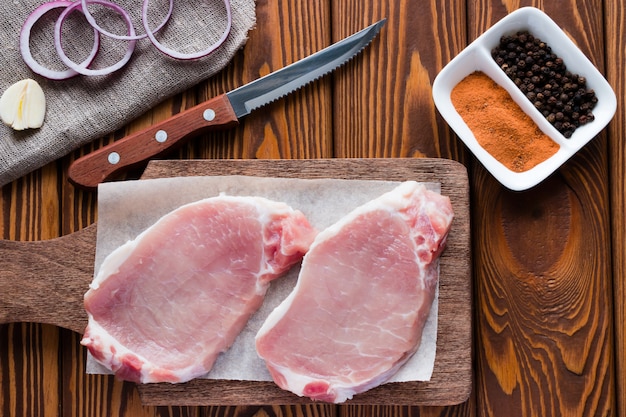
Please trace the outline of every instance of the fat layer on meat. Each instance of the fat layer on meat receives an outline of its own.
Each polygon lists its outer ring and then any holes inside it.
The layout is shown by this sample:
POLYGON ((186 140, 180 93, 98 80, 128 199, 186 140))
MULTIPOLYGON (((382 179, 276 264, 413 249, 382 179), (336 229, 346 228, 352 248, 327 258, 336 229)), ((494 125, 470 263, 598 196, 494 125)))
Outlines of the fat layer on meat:
POLYGON ((422 185, 412 181, 403 183, 394 190, 358 208, 330 227, 319 233, 303 260, 297 284, 290 294, 268 317, 256 336, 256 347, 277 385, 298 395, 328 402, 339 403, 387 381, 419 347, 423 328, 430 311, 438 281, 438 258, 444 247, 453 217, 453 213, 449 198, 428 190, 422 185))
POLYGON ((158 382, 178 383, 202 376, 211 369, 219 353, 229 348, 250 317, 260 306, 270 282, 288 270, 294 263, 299 262, 311 243, 316 233, 303 214, 284 204, 257 197, 239 197, 219 196, 185 205, 166 215, 136 238, 115 250, 105 259, 83 300, 89 320, 81 343, 87 347, 95 359, 122 379, 141 383, 158 382))

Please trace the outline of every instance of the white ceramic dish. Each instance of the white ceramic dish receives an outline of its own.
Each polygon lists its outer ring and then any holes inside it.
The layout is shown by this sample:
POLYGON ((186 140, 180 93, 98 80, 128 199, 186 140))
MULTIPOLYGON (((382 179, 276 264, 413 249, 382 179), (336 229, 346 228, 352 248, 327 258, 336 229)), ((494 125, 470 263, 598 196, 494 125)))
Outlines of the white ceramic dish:
POLYGON ((537 8, 525 7, 513 12, 495 24, 460 53, 437 75, 433 85, 433 96, 435 104, 441 115, 465 144, 492 175, 505 186, 511 190, 520 191, 528 189, 543 181, 600 132, 611 120, 616 110, 616 96, 610 85, 595 67, 553 20, 537 8), (491 50, 499 44, 501 36, 513 34, 524 29, 548 44, 556 55, 562 58, 568 70, 587 78, 587 87, 595 91, 598 101, 593 110, 595 120, 577 128, 569 139, 565 137, 552 126, 499 67, 491 56, 491 50), (526 113, 532 118, 542 131, 560 145, 559 151, 547 160, 524 172, 514 172, 501 163, 478 144, 472 132, 455 109, 450 98, 451 91, 461 80, 475 71, 482 71, 508 91, 511 96, 526 113))

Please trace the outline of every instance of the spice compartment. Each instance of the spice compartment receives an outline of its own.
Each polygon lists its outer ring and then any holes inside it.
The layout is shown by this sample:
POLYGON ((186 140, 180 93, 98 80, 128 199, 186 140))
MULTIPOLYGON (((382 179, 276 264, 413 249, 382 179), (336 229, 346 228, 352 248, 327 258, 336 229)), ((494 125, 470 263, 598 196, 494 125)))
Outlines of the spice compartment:
POLYGON ((611 121, 616 109, 616 97, 609 84, 594 66, 552 19, 540 10, 532 7, 524 7, 510 14, 495 24, 460 53, 437 75, 433 85, 433 96, 435 104, 442 116, 471 151, 492 175, 508 188, 518 191, 530 188, 544 180, 600 132, 611 121), (595 120, 579 127, 570 138, 566 138, 536 109, 534 105, 496 63, 491 54, 491 50, 498 45, 502 36, 514 34, 525 29, 548 44, 556 55, 560 57, 571 72, 584 76, 587 80, 587 87, 595 91, 598 101, 593 111, 595 120), (545 134, 560 146, 557 153, 529 170, 522 172, 512 171, 496 159, 479 144, 471 131, 454 107, 450 95, 454 87, 468 75, 476 71, 482 71, 508 92, 511 97, 545 134))

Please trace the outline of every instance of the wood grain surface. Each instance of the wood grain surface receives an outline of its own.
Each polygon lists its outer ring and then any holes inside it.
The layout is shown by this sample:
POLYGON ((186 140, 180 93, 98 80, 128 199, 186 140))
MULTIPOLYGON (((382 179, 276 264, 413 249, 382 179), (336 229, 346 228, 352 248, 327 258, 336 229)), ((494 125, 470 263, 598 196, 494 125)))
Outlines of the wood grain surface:
MULTIPOLYGON (((128 126, 2 188, 0 226, 4 240, 33 241, 57 238, 85 228, 97 221, 96 193, 78 190, 67 182, 66 172, 71 161, 106 144, 292 62, 386 16, 388 20, 379 37, 364 53, 334 74, 248 116, 236 129, 201 136, 169 157, 179 159, 227 158, 314 159, 318 158, 439 157, 461 161, 470 172, 473 283, 474 287, 474 387, 470 400, 455 406, 342 405, 332 406, 317 404, 177 407, 142 406, 136 388, 110 377, 85 375, 85 354, 76 332, 50 325, 19 323, 0 325, 0 414, 4 416, 316 416, 621 416, 626 414, 626 257, 624 116, 626 29, 626 0, 567 0, 551 2, 535 0, 419 1, 400 0, 276 1, 258 0, 256 25, 248 42, 224 71, 186 92, 168 100, 128 126), (503 188, 473 158, 439 116, 430 97, 432 80, 446 63, 498 19, 521 6, 536 5, 551 16, 605 75, 618 95, 618 111, 610 126, 543 184, 527 192, 513 193, 503 188)), ((138 178, 143 171, 137 168, 126 177, 138 178)))
MULTIPOLYGON (((473 224, 475 259, 477 354, 477 392, 478 410, 487 415, 525 416, 530 415, 555 415, 606 416, 615 412, 614 392, 615 386, 612 278, 607 140, 606 132, 601 134, 546 181, 528 192, 514 193, 504 189, 480 166, 474 167, 472 182, 474 210, 473 224)), ((605 59, 603 48, 604 21, 601 1, 545 3, 543 10, 553 18, 603 73, 605 59)), ((520 5, 479 1, 468 9, 469 34, 473 39, 513 8, 520 5)))
POLYGON ((614 2, 608 1, 604 3, 605 15, 604 23, 605 27, 621 29, 606 31, 605 39, 606 73, 607 79, 617 93, 618 108, 613 122, 609 125, 607 134, 608 138, 609 177, 610 186, 609 190, 611 213, 611 231, 613 279, 614 321, 615 325, 616 401, 616 415, 626 415, 626 221, 625 217, 626 209, 626 149, 624 142, 626 131, 625 95, 626 91, 626 72, 623 67, 626 62, 626 37, 624 31, 626 27, 626 1, 614 2))

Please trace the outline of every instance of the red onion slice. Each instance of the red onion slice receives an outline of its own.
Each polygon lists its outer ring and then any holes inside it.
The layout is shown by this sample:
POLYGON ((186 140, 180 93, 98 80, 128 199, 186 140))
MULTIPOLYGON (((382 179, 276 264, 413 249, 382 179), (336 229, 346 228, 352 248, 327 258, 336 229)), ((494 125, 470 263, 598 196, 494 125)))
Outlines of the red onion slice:
MULTIPOLYGON (((88 64, 83 63, 77 64, 67 57, 62 47, 61 36, 62 26, 67 16, 73 11, 77 9, 83 11, 82 6, 82 2, 77 1, 70 4, 60 15, 55 25, 55 46, 60 59, 69 67, 80 74, 87 75, 107 75, 123 67, 130 59, 135 48, 136 40, 132 39, 128 41, 128 46, 125 55, 116 63, 108 67, 100 69, 91 69, 87 68, 88 64)), ((88 3, 93 3, 101 5, 111 9, 120 14, 127 24, 128 28, 128 34, 130 38, 135 37, 135 31, 129 14, 121 7, 115 4, 105 0, 88 0, 88 3)))
POLYGON ((229 34, 232 24, 232 20, 230 2, 229 0, 224 0, 224 4, 227 12, 227 25, 222 35, 218 41, 208 47, 207 49, 193 53, 185 54, 167 47, 160 43, 156 38, 152 29, 150 29, 148 19, 148 7, 151 0, 144 0, 142 11, 142 20, 147 36, 159 51, 173 58, 183 60, 190 60, 205 57, 215 50, 225 41, 229 34))
MULTIPOLYGON (((81 0, 82 6, 82 10, 88 22, 97 30, 102 34, 114 39, 123 40, 138 40, 147 37, 147 34, 145 33, 133 36, 125 35, 120 35, 114 34, 106 30, 99 25, 91 13, 88 9, 87 4, 92 2, 88 0, 81 0)), ((167 23, 171 16, 173 10, 174 0, 169 0, 169 9, 164 19, 153 31, 153 34, 157 32, 167 23)))
MULTIPOLYGON (((62 71, 53 70, 45 67, 37 62, 32 55, 30 48, 30 37, 33 26, 38 22, 41 17, 50 11, 57 8, 66 8, 74 4, 70 1, 56 0, 41 5, 32 12, 25 21, 20 34, 20 49, 23 59, 28 67, 34 72, 46 78, 53 80, 61 80, 70 78, 79 74, 76 70, 70 68, 66 70, 62 71)), ((98 51, 100 43, 99 33, 94 28, 94 45, 88 57, 79 65, 83 67, 88 67, 95 57, 98 51)))

